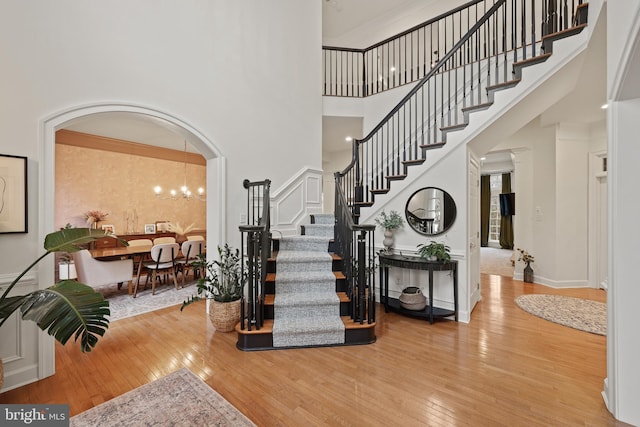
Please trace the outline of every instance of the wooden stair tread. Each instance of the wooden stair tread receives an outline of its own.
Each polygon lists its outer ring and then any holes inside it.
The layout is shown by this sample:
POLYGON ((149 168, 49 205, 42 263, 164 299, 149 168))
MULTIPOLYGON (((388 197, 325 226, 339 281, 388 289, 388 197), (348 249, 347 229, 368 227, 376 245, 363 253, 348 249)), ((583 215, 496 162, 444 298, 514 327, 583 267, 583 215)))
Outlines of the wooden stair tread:
POLYGON ((415 159, 413 160, 405 160, 401 162, 402 164, 407 165, 419 165, 424 163, 425 161, 425 159, 415 159))
POLYGON ((446 142, 438 142, 436 143, 432 143, 420 145, 419 148, 424 149, 428 149, 426 150, 440 148, 446 144, 446 142))
MULTIPOLYGON (((266 293, 264 302, 265 306, 273 305, 275 300, 275 295, 273 294, 267 294, 266 293)), ((347 292, 335 292, 338 296, 341 303, 348 302, 350 302, 350 299, 346 293, 347 292)))
POLYGON ((442 127, 440 129, 441 132, 446 132, 458 130, 465 128, 468 124, 469 123, 462 123, 458 124, 442 127))
POLYGON ((546 61, 552 54, 550 53, 545 53, 540 55, 532 57, 513 63, 513 68, 519 67, 523 67, 529 65, 535 64, 546 61))
MULTIPOLYGON (((250 331, 245 328, 244 330, 240 329, 240 323, 236 324, 235 330, 238 334, 251 335, 268 334, 272 334, 273 330, 273 319, 265 319, 262 327, 258 331, 254 328, 250 331)), ((348 316, 341 316, 345 329, 349 330, 364 329, 375 328, 376 324, 375 322, 369 323, 365 322, 361 325, 359 322, 355 322, 348 316)))
POLYGON ((486 103, 478 104, 462 108, 461 110, 463 113, 468 112, 470 112, 478 110, 483 110, 488 108, 493 105, 493 102, 488 102, 486 103))
MULTIPOLYGON (((266 281, 269 282, 275 282, 276 280, 276 273, 267 273, 266 277, 266 281)), ((346 279, 343 272, 339 271, 334 271, 333 273, 336 278, 336 280, 342 280, 346 279)))
POLYGON ((372 194, 385 194, 389 192, 391 190, 388 188, 383 188, 379 189, 375 189, 369 190, 372 194))
POLYGON ((587 25, 585 22, 584 24, 580 24, 554 33, 548 34, 542 37, 542 40, 550 40, 548 39, 554 40, 569 36, 582 31, 587 25))
POLYGON ((501 83, 489 86, 486 87, 487 92, 493 91, 495 90, 499 90, 512 87, 518 84, 521 80, 522 79, 515 79, 501 83))
POLYGON ((405 174, 401 175, 396 175, 386 176, 385 178, 388 180, 401 180, 405 178, 406 178, 407 175, 405 174))
MULTIPOLYGON (((342 259, 342 257, 340 255, 333 252, 328 252, 330 256, 331 256, 333 261, 341 261, 342 259)), ((275 262, 277 261, 277 257, 278 251, 272 251, 272 256, 269 258, 268 259, 269 262, 275 262)))

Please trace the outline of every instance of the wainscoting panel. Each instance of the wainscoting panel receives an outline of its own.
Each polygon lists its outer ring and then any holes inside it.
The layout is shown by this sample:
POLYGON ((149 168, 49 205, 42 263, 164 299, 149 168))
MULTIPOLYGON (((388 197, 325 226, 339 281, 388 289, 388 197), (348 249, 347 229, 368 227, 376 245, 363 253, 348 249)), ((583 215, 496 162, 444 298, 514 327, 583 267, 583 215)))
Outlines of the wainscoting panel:
POLYGON ((275 231, 274 237, 279 237, 278 232, 284 236, 296 235, 300 233, 300 226, 309 223, 311 214, 322 213, 322 171, 311 168, 303 168, 286 183, 272 194, 271 198, 272 218, 271 228, 275 231))
MULTIPOLYGON (((4 367, 4 383, 2 391, 6 391, 34 381, 38 379, 38 350, 40 330, 34 322, 21 320, 18 313, 14 313, 0 329, 0 354, 4 367)), ((36 290, 38 286, 34 274, 29 274, 15 286, 10 295, 23 295, 36 290)), ((4 292, 18 274, 13 275, 0 275, 0 292, 4 292)))

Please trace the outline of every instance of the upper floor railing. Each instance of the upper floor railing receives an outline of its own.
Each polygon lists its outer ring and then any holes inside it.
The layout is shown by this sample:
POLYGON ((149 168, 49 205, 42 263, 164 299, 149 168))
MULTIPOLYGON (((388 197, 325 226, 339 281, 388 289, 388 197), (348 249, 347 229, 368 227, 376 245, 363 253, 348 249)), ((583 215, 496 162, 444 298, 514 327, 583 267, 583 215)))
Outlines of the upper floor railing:
MULTIPOLYGON (((396 106, 362 140, 354 139, 351 163, 341 172, 337 174, 336 185, 340 185, 357 219, 360 207, 373 205, 374 195, 389 192, 390 181, 404 178, 410 165, 424 163, 427 150, 442 146, 446 140, 446 133, 466 126, 469 112, 491 106, 494 90, 518 83, 519 76, 515 71, 525 64, 548 57, 551 46, 544 37, 585 21, 586 17, 577 20, 566 12, 570 1, 512 0, 495 0, 485 13, 478 17, 466 33, 445 43, 450 47, 396 106)), ((476 2, 475 7, 489 3, 476 2)))
MULTIPOLYGON (((420 80, 436 65, 459 39, 495 4, 495 0, 473 0, 456 8, 364 49, 323 46, 323 95, 328 96, 351 97, 364 97, 420 80)), ((576 7, 582 0, 510 0, 509 12, 516 15, 496 17, 494 29, 505 27, 500 40, 484 35, 482 50, 496 49, 487 43, 499 43, 504 50, 514 50, 519 47, 523 49, 528 46, 531 50, 530 56, 535 56, 541 36, 559 31, 569 27, 575 18, 576 7)), ((525 60, 528 53, 522 52, 519 56, 525 60)))

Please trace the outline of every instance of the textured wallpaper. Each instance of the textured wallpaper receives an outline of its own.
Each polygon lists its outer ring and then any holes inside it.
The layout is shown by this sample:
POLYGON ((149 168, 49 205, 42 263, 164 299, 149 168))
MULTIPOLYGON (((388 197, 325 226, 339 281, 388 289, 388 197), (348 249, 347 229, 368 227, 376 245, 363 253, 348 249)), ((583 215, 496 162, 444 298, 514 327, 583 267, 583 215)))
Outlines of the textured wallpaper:
MULTIPOLYGON (((157 184, 163 188, 165 197, 171 188, 178 190, 184 180, 184 164, 182 163, 72 146, 56 144, 55 205, 55 225, 59 228, 69 223, 77 227, 87 226, 82 214, 90 210, 98 210, 109 213, 106 220, 102 223, 114 225, 116 234, 123 234, 143 232, 145 224, 151 224, 157 221, 168 221, 179 224, 184 227, 194 223, 194 229, 204 230, 206 226, 206 203, 196 200, 163 200, 155 197, 153 190, 157 184)), ((206 166, 187 164, 186 171, 187 185, 194 194, 199 186, 206 189, 206 166)))

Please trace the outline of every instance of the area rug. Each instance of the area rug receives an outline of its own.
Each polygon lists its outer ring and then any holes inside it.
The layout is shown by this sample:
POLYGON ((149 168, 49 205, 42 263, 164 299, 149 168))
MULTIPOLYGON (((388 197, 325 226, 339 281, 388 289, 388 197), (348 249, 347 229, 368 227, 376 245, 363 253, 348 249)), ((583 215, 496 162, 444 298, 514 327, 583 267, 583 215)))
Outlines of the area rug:
POLYGON ((489 247, 482 247, 480 251, 480 269, 481 273, 512 277, 514 276, 514 267, 512 263, 513 252, 512 250, 489 247))
POLYGON ((188 369, 183 368, 175 372, 124 394, 70 418, 70 426, 80 427, 115 426, 256 426, 250 420, 188 369))
POLYGON ((148 285, 146 290, 139 290, 137 297, 135 298, 128 294, 128 290, 126 285, 119 289, 116 284, 106 285, 94 288, 99 292, 109 301, 111 314, 109 318, 111 322, 133 316, 180 304, 191 296, 197 293, 196 281, 185 282, 185 287, 176 289, 173 285, 157 285, 155 295, 152 296, 151 285, 148 285))
POLYGON ((600 335, 606 335, 607 329, 607 311, 605 303, 572 297, 556 295, 540 294, 519 295, 515 300, 518 306, 527 312, 534 315, 553 322, 576 329, 600 335))

